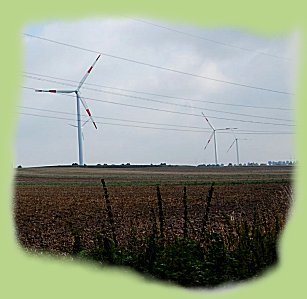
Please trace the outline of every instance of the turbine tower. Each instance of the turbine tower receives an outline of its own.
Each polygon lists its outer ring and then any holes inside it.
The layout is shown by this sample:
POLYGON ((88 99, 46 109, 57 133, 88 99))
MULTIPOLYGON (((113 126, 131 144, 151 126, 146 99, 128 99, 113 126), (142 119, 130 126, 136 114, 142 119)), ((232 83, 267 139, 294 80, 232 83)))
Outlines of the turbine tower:
POLYGON ((221 128, 215 129, 211 124, 206 116, 202 112, 203 117, 204 117, 211 128, 213 130, 212 133, 209 138, 205 147, 204 146, 204 150, 206 149, 212 138, 213 136, 214 140, 214 144, 215 160, 215 165, 218 165, 217 147, 216 132, 216 131, 220 131, 231 130, 238 129, 236 128, 229 128, 231 127, 221 128))
POLYGON ((94 62, 87 71, 81 80, 78 86, 75 90, 57 90, 53 89, 47 90, 34 90, 37 92, 44 92, 53 93, 66 94, 75 93, 76 95, 77 118, 77 129, 78 143, 79 165, 82 166, 84 165, 83 154, 82 133, 81 119, 80 110, 80 101, 84 107, 94 126, 97 129, 96 123, 95 122, 87 105, 85 100, 81 98, 80 93, 80 89, 89 75, 99 58, 100 58, 101 54, 96 58, 94 62))

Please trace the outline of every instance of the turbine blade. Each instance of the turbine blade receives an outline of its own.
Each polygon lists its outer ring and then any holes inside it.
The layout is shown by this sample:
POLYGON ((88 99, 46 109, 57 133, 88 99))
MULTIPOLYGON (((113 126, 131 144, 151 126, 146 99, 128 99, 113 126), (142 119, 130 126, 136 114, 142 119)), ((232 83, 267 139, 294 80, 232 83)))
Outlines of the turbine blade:
POLYGON ((228 149, 227 152, 229 152, 229 151, 234 144, 235 142, 235 140, 234 140, 228 149))
POLYGON ((97 129, 96 123, 95 122, 91 114, 90 110, 87 105, 86 101, 79 96, 81 102, 85 109, 93 124, 96 129, 97 129))
POLYGON ((90 67, 86 73, 81 80, 77 89, 77 91, 79 91, 81 87, 84 83, 87 78, 92 70, 94 66, 100 57, 101 55, 100 53, 99 55, 94 62, 90 67))
POLYGON ((76 91, 72 90, 59 90, 51 89, 49 90, 35 90, 35 92, 41 92, 56 93, 72 93, 76 91))
POLYGON ((215 130, 213 126, 211 124, 208 119, 204 114, 202 111, 203 118, 204 117, 205 118, 209 125, 212 129, 213 130, 215 130))
POLYGON ((89 122, 90 118, 89 118, 82 124, 82 128, 83 127, 89 122))
POLYGON ((208 140, 206 146, 205 144, 204 151, 206 149, 210 142, 214 134, 214 131, 213 131, 208 140))

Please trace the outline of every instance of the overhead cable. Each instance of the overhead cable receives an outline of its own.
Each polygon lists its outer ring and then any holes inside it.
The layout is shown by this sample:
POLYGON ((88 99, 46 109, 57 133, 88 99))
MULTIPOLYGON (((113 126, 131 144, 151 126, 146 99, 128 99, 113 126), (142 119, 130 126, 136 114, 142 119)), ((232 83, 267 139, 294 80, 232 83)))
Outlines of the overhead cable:
POLYGON ((25 36, 42 40, 57 44, 74 48, 81 50, 100 54, 104 56, 129 62, 139 64, 158 69, 171 72, 189 76, 226 84, 262 91, 275 93, 279 94, 290 95, 294 95, 291 92, 274 89, 251 85, 232 81, 224 80, 216 78, 195 74, 179 70, 169 68, 149 63, 128 58, 111 54, 96 50, 93 50, 75 45, 46 38, 38 36, 31 34, 24 33, 25 36))
MULTIPOLYGON (((202 117, 202 115, 194 113, 183 112, 177 111, 172 110, 162 109, 151 107, 136 105, 129 104, 116 102, 107 100, 103 100, 90 97, 82 97, 85 99, 92 101, 101 102, 110 104, 123 106, 142 109, 148 110, 155 111, 170 113, 198 117, 202 117)), ((281 126, 286 126, 293 127, 296 126, 291 124, 279 123, 263 122, 257 121, 247 120, 228 118, 213 116, 207 116, 216 119, 226 120, 240 122, 258 124, 272 125, 281 126)), ((22 88, 31 90, 35 90, 35 88, 31 87, 23 86, 22 88)), ((64 96, 73 97, 69 94, 60 94, 58 95, 64 96)))
MULTIPOLYGON (((280 107, 262 106, 248 105, 240 104, 228 103, 216 101, 200 100, 188 98, 179 97, 175 96, 167 95, 160 94, 134 90, 115 87, 90 83, 85 83, 84 85, 100 87, 104 88, 117 90, 121 91, 130 92, 155 96, 174 99, 189 101, 197 102, 208 103, 216 105, 222 105, 239 107, 252 108, 259 109, 278 110, 282 110, 287 111, 292 110, 294 109, 280 107)), ((24 72, 24 73, 26 77, 36 79, 36 78, 32 76, 41 77, 42 77, 71 82, 78 83, 78 81, 61 78, 57 77, 40 74, 29 72, 24 72)), ((43 80, 38 78, 37 78, 37 80, 43 80)), ((90 90, 92 89, 88 88, 86 88, 90 90)), ((76 86, 74 85, 69 85, 72 86, 76 86)))

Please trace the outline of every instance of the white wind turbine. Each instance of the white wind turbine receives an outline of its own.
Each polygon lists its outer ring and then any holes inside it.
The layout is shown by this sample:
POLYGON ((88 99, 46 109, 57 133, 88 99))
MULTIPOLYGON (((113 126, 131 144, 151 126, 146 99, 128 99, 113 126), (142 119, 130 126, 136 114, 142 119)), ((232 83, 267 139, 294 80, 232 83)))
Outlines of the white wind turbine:
POLYGON ((216 131, 220 131, 231 130, 238 129, 236 128, 229 128, 231 127, 221 128, 215 129, 211 124, 206 116, 205 116, 203 112, 202 114, 213 131, 208 140, 206 146, 205 144, 204 150, 206 149, 212 138, 213 136, 214 140, 214 144, 215 160, 215 165, 218 165, 217 149, 216 132, 216 131))
POLYGON ((77 129, 78 135, 79 165, 82 166, 84 165, 83 159, 83 155, 82 134, 82 127, 81 123, 80 106, 80 101, 84 107, 94 126, 97 129, 96 123, 94 121, 90 111, 87 105, 85 100, 80 97, 80 89, 89 75, 99 58, 100 58, 101 54, 96 58, 94 62, 87 71, 81 80, 78 86, 75 90, 53 90, 55 89, 49 90, 34 90, 37 92, 43 92, 54 93, 67 94, 74 93, 76 94, 77 118, 77 129))
POLYGON ((239 159, 239 151, 238 140, 248 140, 244 138, 245 139, 239 139, 235 136, 234 140, 228 149, 227 152, 229 152, 229 151, 235 143, 236 145, 236 149, 237 161, 237 165, 238 165, 240 164, 239 159))
MULTIPOLYGON (((88 123, 90 119, 87 119, 81 126, 82 130, 84 128, 87 123, 88 123)), ((77 128, 77 126, 72 124, 67 124, 72 127, 77 128)), ((82 138, 84 142, 84 135, 82 131, 82 138)))

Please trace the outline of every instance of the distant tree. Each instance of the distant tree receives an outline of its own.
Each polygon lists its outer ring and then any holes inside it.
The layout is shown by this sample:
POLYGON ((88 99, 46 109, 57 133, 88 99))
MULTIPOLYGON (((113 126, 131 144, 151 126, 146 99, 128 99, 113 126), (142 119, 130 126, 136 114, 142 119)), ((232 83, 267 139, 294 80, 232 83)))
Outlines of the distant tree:
POLYGON ((17 168, 22 168, 21 164, 20 166, 19 164, 17 168))

